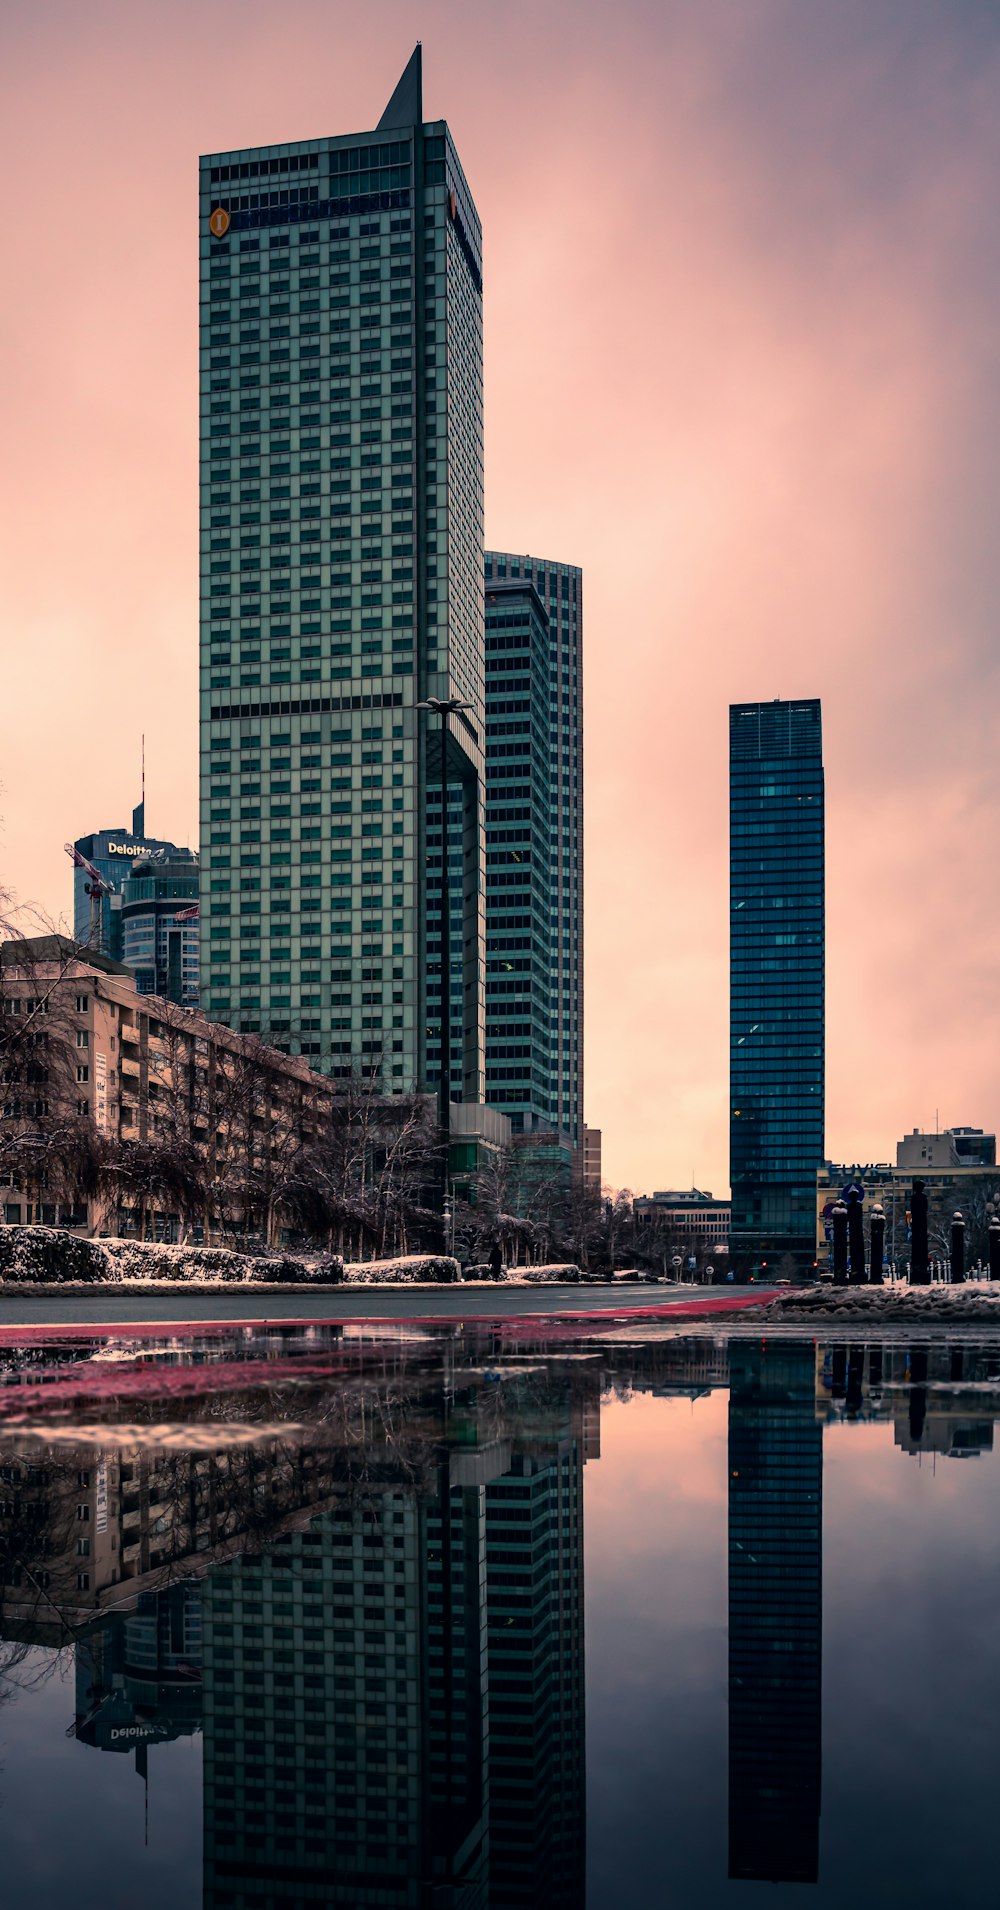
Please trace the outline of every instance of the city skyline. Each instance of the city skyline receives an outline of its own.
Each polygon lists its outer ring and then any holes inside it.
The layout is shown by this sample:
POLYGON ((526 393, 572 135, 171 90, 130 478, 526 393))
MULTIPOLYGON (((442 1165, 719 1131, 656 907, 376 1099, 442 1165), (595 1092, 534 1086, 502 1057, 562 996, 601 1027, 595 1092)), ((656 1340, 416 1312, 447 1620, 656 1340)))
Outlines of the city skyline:
POLYGON ((423 30, 428 54, 428 112, 448 111, 486 228, 487 542, 566 553, 588 578, 588 1109, 604 1130, 607 1179, 639 1186, 726 1183, 725 707, 733 698, 820 693, 825 707, 829 785, 829 1152, 876 1159, 914 1121, 993 1120, 989 1060, 995 1029, 985 882, 996 804, 991 697, 993 558, 987 521, 996 391, 986 368, 993 267, 983 221, 998 132, 987 110, 1000 54, 996 22, 932 5, 905 8, 847 6, 834 22, 762 3, 738 35, 717 7, 695 26, 676 10, 626 6, 614 36, 584 11, 567 38, 558 15, 530 21, 543 68, 558 56, 565 87, 501 85, 503 28, 461 21, 454 8, 387 7, 376 46, 360 24, 297 8, 310 59, 280 73, 271 29, 215 6, 217 58, 205 58, 204 16, 176 7, 170 44, 113 6, 83 20, 18 18, 2 82, 13 136, 26 148, 51 120, 37 191, 14 211, 10 244, 34 298, 11 315, 9 624, 11 628, 0 863, 18 898, 67 914, 62 844, 85 818, 120 813, 121 760, 134 746, 117 694, 142 669, 149 683, 150 820, 176 838, 194 840, 193 284, 184 259, 196 152, 360 124, 423 30), (602 120, 650 188, 629 207, 579 130, 586 110, 602 120), (958 895, 983 910, 983 924, 917 977, 911 953, 953 920, 958 895), (117 692, 113 746, 96 751, 80 708, 92 685, 117 692), (857 1105, 852 1030, 877 1026, 880 1067, 857 1105), (859 851, 871 893, 869 937, 852 934, 859 851), (39 245, 38 203, 60 207, 56 247, 39 245), (663 247, 641 251, 649 204, 662 208, 663 247), (616 275, 632 275, 631 310, 603 290, 616 275), (543 178, 550 207, 542 223, 529 213, 543 178), (546 424, 522 455, 526 418, 546 424))

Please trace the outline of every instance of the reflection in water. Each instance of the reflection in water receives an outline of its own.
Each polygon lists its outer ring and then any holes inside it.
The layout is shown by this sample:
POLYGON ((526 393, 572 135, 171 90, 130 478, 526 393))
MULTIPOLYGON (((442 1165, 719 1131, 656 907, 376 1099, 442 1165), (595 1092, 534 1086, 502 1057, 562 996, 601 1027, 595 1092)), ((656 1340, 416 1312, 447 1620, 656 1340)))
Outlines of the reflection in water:
POLYGON ((939 1345, 829 1346, 736 1338, 536 1345, 482 1329, 400 1339, 291 1327, 41 1346, 5 1356, 0 1389, 0 1546, 3 1582, 3 1667, 14 1689, 31 1645, 71 1651, 75 1659, 75 1737, 81 1746, 132 1755, 139 1775, 155 1786, 158 1747, 202 1731, 204 1910, 272 1910, 305 1902, 581 1910, 585 1900, 583 1465, 599 1456, 601 1396, 641 1391, 692 1396, 729 1386, 729 1879, 816 1883, 820 1824, 823 1427, 832 1422, 888 1420, 903 1452, 961 1457, 990 1450, 1000 1393, 997 1350, 939 1345))
POLYGON ((737 1344, 730 1351, 729 1458, 729 1865, 731 1878, 814 1883, 817 1877, 821 1762, 822 1558, 822 1428, 816 1414, 815 1346, 773 1341, 769 1345, 737 1344))

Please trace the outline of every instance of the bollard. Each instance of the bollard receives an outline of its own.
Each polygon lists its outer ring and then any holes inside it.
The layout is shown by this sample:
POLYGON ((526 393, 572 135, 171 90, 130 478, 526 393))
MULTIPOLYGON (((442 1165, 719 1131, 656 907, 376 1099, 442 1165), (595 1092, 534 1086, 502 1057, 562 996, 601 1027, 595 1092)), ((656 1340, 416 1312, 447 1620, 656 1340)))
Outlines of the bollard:
POLYGON ((928 1199, 924 1182, 919 1179, 913 1181, 911 1200, 911 1261, 910 1278, 911 1284, 930 1284, 930 1275, 928 1257, 928 1199))
POLYGON ((989 1222, 988 1236, 989 1281, 1000 1279, 1000 1217, 995 1217, 989 1222))
POLYGON ((832 1217, 833 1245, 833 1285, 847 1285, 848 1235, 848 1219, 846 1206, 839 1200, 833 1208, 832 1217))
POLYGON ((965 1263, 965 1223, 961 1212, 956 1209, 952 1219, 951 1235, 950 1278, 952 1284, 961 1284, 966 1280, 965 1263))
POLYGON ((856 1183, 848 1191, 847 1197, 850 1280, 852 1284, 866 1283, 867 1275, 864 1246, 863 1191, 856 1183))
POLYGON ((879 1204, 871 1209, 870 1224, 869 1281, 873 1284, 883 1284, 885 1220, 884 1210, 879 1204))

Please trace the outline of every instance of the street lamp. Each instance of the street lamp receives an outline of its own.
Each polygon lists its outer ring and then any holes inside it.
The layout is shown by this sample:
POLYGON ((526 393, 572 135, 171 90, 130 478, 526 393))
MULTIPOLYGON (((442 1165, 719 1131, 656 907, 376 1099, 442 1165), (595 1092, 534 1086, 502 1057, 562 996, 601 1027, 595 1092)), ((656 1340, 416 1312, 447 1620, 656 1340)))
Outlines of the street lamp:
POLYGON ((451 1020, 450 1003, 450 907, 447 840, 448 782, 447 766, 449 721, 450 715, 473 707, 462 699, 429 697, 416 705, 417 709, 438 713, 441 720, 441 770, 440 779, 442 836, 440 925, 441 929, 439 1091, 440 1120, 443 1136, 442 1215, 447 1216, 450 1131, 451 1020))

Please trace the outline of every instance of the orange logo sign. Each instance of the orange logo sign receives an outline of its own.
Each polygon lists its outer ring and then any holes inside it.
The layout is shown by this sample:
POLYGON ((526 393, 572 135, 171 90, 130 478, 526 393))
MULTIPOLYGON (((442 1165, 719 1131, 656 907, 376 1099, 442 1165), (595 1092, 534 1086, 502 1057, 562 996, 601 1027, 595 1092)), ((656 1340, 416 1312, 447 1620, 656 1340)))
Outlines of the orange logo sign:
POLYGON ((230 214, 223 206, 217 206, 212 212, 209 219, 210 230, 215 238, 223 238, 230 227, 230 214))

